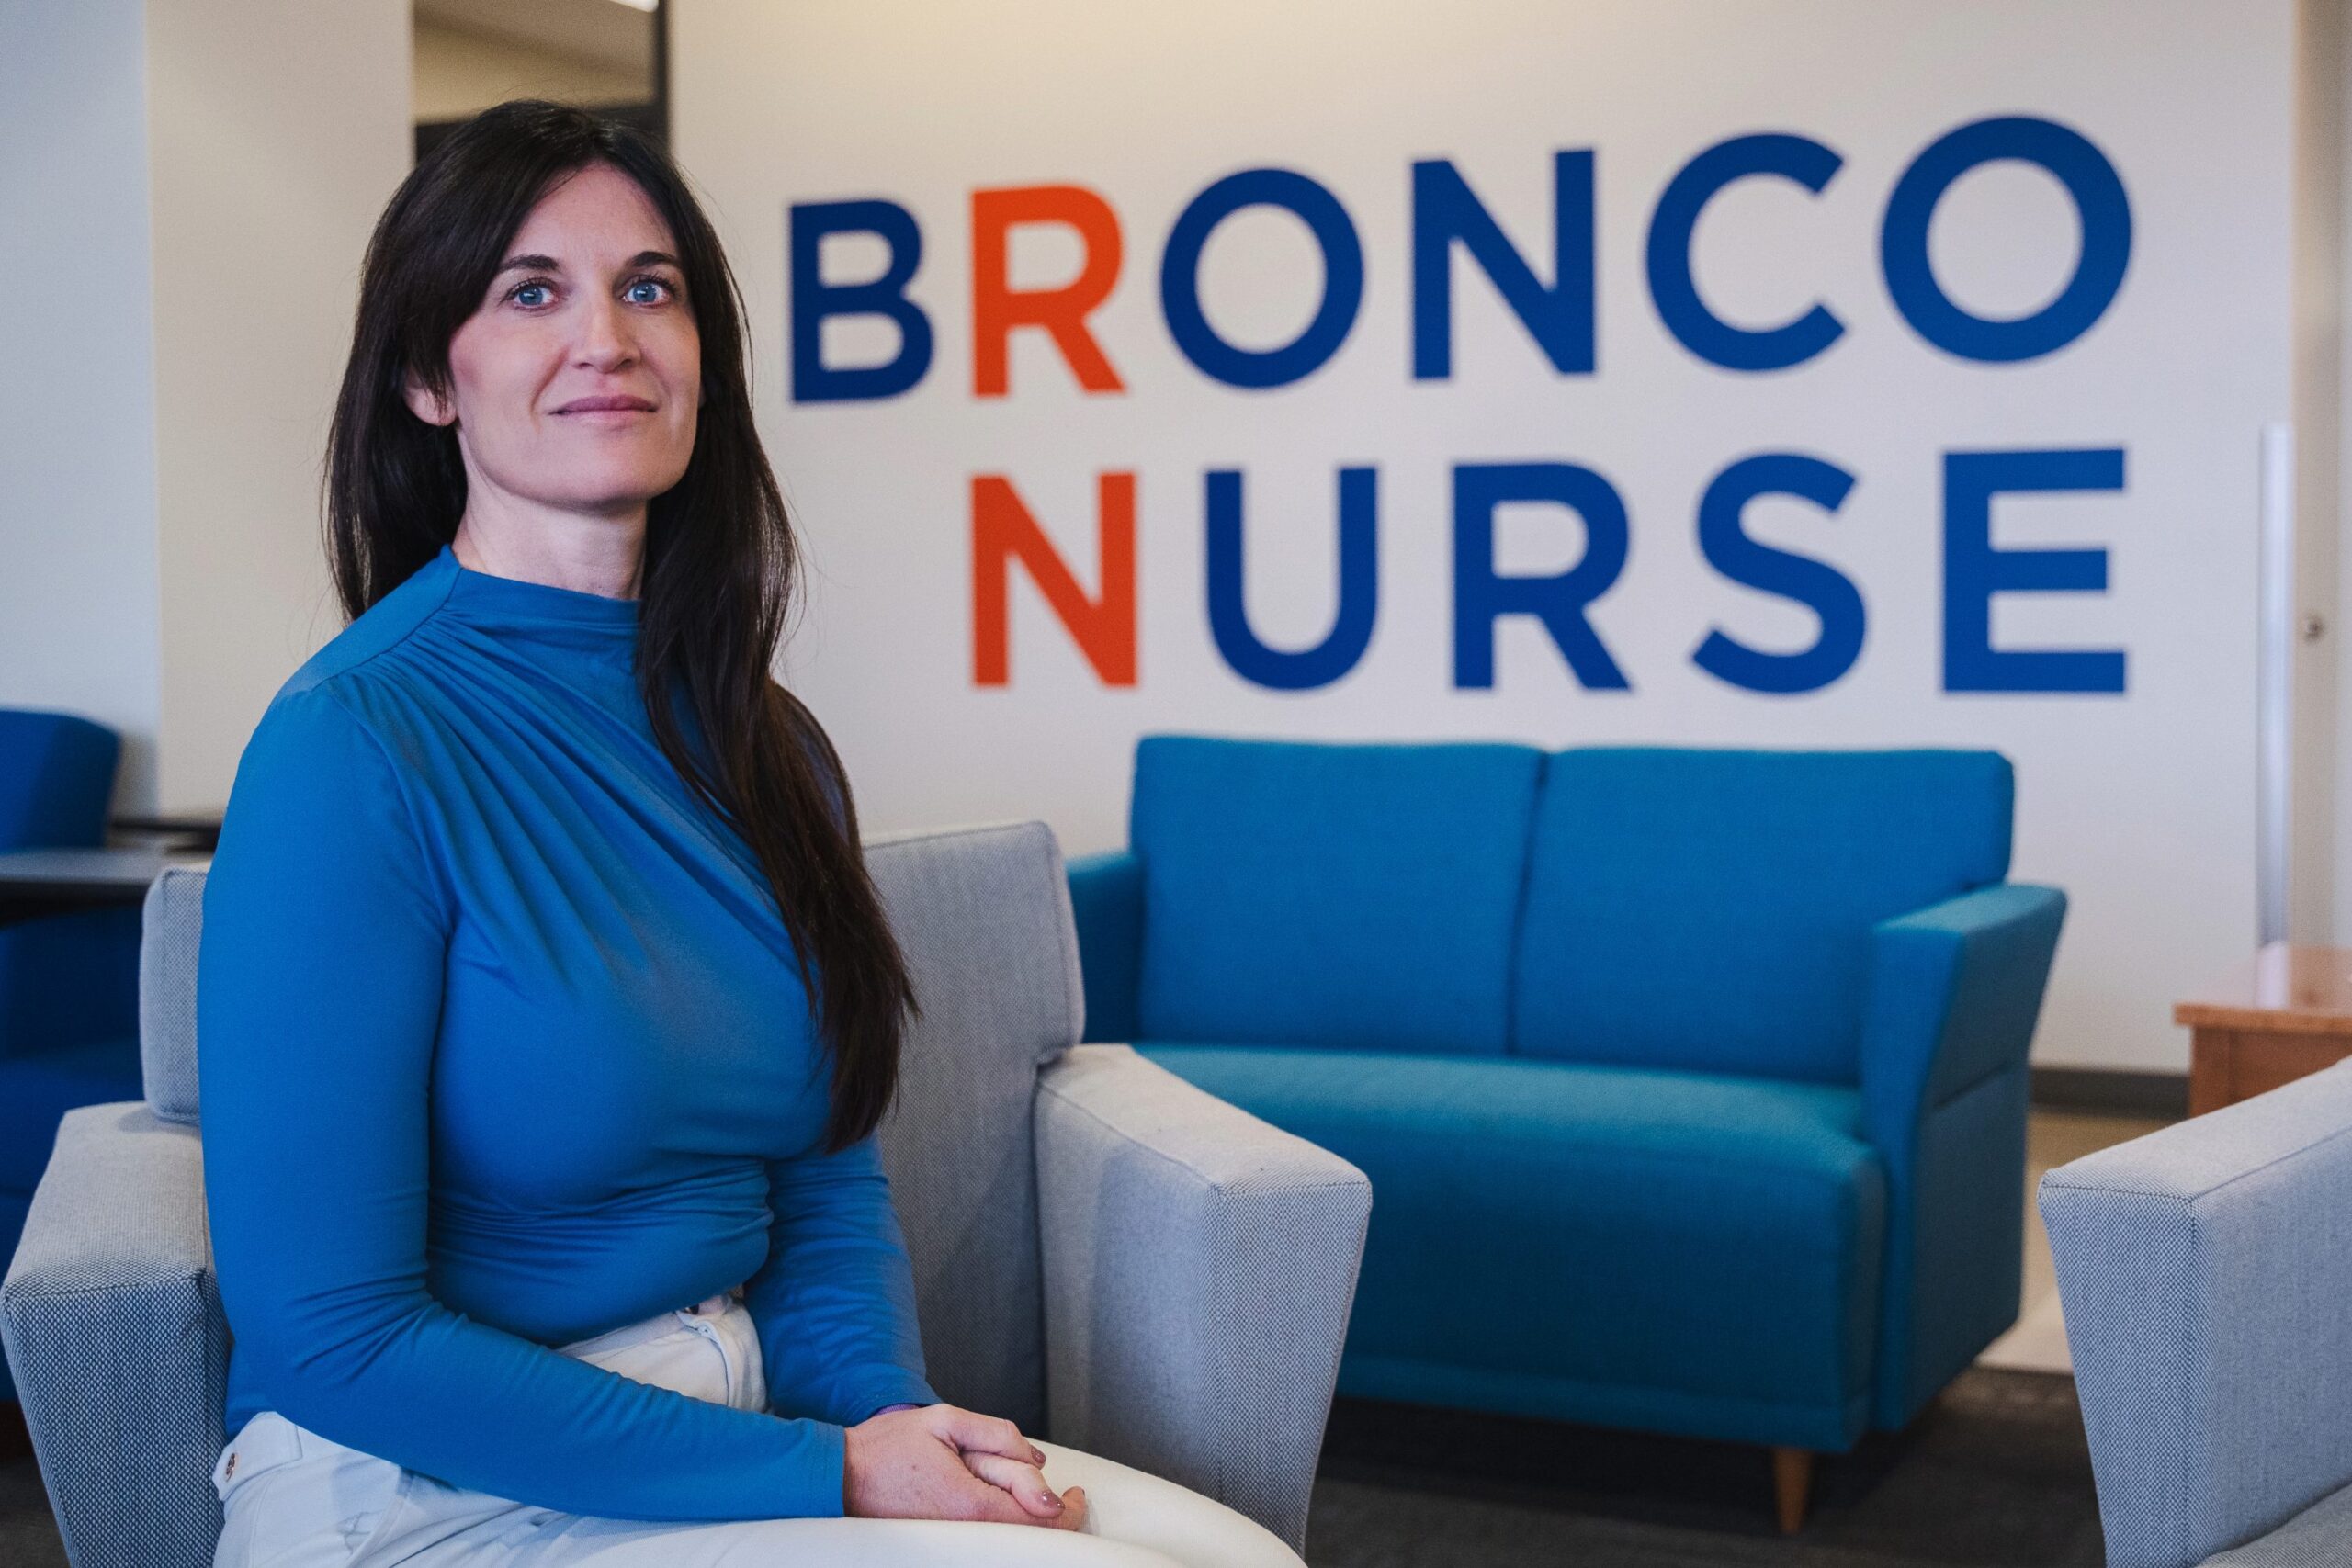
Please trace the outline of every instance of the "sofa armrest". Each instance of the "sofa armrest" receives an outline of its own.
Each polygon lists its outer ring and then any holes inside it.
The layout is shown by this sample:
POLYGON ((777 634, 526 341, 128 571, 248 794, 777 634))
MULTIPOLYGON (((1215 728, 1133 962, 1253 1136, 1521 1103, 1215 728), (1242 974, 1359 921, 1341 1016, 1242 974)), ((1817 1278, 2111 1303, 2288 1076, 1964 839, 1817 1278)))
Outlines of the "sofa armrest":
POLYGON ((2352 1063, 2052 1169, 2042 1180, 2038 1201, 2049 1233, 2112 1568, 2181 1568, 2274 1529, 2321 1497, 2352 1482, 2352 1247, 2345 1240, 2345 1216, 2352 1212, 2352 1063))
POLYGON ((2022 1280, 2027 1058, 2066 907, 2065 894, 2053 887, 2004 884, 1979 888, 1871 928, 1860 1068, 1865 1130, 1885 1161, 1890 1192, 1873 1424, 1900 1427, 2016 1319, 2022 1280))
POLYGON ((1083 1042, 1129 1042, 1136 1038, 1144 870, 1140 857, 1124 849, 1069 860, 1067 872, 1080 948, 1085 1003, 1083 1042))
POLYGON ((2059 888, 2002 883, 1973 891, 1872 927, 1862 1066, 1865 1097, 1873 1132, 1916 1120, 2025 1060, 2068 901, 2059 888))
POLYGON ((1250 1516, 1298 1550, 1355 1285, 1371 1203, 1370 1182, 1353 1165, 1206 1094, 1120 1044, 1077 1047, 1042 1074, 1035 1115, 1046 1303, 1049 1437, 1187 1484, 1250 1516))
POLYGON ((212 1269, 198 1134, 157 1121, 141 1103, 85 1106, 65 1115, 0 1293, 0 1328, 60 1531, 75 1568, 209 1568, 222 1519, 209 1477, 221 1446, 228 1337, 212 1269))

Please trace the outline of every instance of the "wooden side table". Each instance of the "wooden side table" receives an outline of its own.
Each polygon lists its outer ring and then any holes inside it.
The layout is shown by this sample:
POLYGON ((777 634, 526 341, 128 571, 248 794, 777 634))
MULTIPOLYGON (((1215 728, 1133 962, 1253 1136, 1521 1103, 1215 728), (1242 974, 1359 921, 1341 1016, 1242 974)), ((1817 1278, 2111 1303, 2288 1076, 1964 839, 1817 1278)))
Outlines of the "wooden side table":
POLYGON ((2192 1116, 2256 1095, 2331 1066, 2352 1054, 2352 949, 2276 942, 2267 943, 2217 991, 2176 1004, 2175 1021, 2193 1029, 2188 1111, 2192 1116))

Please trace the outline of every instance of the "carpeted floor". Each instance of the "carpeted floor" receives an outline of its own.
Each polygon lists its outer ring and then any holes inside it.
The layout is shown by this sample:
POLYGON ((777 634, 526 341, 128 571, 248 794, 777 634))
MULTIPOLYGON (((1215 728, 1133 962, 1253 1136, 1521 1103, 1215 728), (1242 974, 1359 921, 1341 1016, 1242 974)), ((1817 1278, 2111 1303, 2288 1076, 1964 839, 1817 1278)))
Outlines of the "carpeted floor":
POLYGON ((2071 1378, 1978 1368, 1965 1374, 1905 1433, 1869 1437, 1853 1454, 1819 1462, 1810 1518, 1798 1536, 1782 1538, 1774 1528, 1770 1463, 1762 1450, 1341 1400, 1334 1412, 1315 1495, 1307 1554, 1315 1568, 2099 1568, 2105 1559, 2090 1467, 2071 1378))
POLYGON ((34 1461, 28 1456, 0 1461, 0 1564, 7 1568, 65 1568, 66 1561, 34 1461))
MULTIPOLYGON (((1908 1432, 1869 1439, 1853 1454, 1821 1464, 1812 1517, 1801 1535, 1782 1539, 1773 1527, 1769 1463, 1760 1450, 1347 1401, 1335 1409, 1316 1492, 1308 1556, 1315 1568, 2099 1568, 2103 1556, 2089 1465, 2070 1378, 1979 1368, 1962 1376, 1908 1432)), ((65 1561, 31 1459, 0 1462, 0 1564, 7 1568, 64 1568, 65 1561)))

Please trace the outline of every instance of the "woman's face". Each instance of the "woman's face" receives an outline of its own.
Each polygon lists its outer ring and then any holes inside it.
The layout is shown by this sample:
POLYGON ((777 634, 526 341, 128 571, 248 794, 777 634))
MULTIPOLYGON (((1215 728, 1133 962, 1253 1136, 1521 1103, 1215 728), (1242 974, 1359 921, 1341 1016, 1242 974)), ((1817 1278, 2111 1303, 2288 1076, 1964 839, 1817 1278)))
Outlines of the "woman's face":
POLYGON ((564 178, 532 208, 480 304, 450 340, 451 401, 444 403, 411 376, 406 400, 419 417, 437 425, 455 423, 470 487, 486 485, 515 500, 573 512, 625 516, 679 482, 694 449, 700 397, 699 338, 669 229, 639 185, 614 166, 597 163, 564 178))

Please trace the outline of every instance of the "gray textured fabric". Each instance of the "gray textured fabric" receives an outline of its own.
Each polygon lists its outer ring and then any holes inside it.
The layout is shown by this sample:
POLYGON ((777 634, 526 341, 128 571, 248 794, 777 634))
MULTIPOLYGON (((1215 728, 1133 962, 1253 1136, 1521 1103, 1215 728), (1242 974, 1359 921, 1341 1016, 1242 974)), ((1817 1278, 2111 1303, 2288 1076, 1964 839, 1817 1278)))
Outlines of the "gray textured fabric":
POLYGON ((2199 1568, 2342 1568, 2352 1560, 2352 1485, 2329 1495, 2269 1535, 2208 1559, 2199 1568))
POLYGON ((67 1113, 0 1294, 0 1326, 62 1537, 75 1568, 202 1568, 210 1562, 221 1517, 208 1474, 220 1446, 228 1338, 211 1271, 198 1135, 130 1103, 87 1106, 67 1113))
POLYGON ((1031 1110, 1038 1066, 1076 1043, 1083 1018, 1078 953, 1061 853, 1045 824, 1026 822, 868 839, 865 858, 912 972, 921 1014, 907 1036, 898 1102, 880 1133, 884 1156, 914 1269, 929 1380, 945 1399, 1042 1431, 1045 1420, 1044 1334, 1031 1110))
MULTIPOLYGON (((2051 1240, 2099 1498, 2110 1568, 2184 1568, 2271 1530, 2352 1481, 2352 1064, 2348 1064, 2062 1167, 2045 1176, 2039 1199, 2051 1240)), ((2326 1562, 2352 1563, 2352 1537, 2326 1562)))
POLYGON ((1309 1495, 1351 1307, 1372 1199, 1369 1180, 1351 1164, 1205 1093, 1120 1044, 1079 1046, 1044 1074, 1036 1103, 1051 1435, 1058 1440, 1175 1480, 1250 1515, 1303 1551, 1309 1495))
POLYGON ((163 1120, 194 1126, 199 1119, 196 1043, 196 985, 205 873, 196 868, 166 867, 150 886, 143 905, 140 986, 140 1032, 144 1097, 149 1107, 163 1120))

